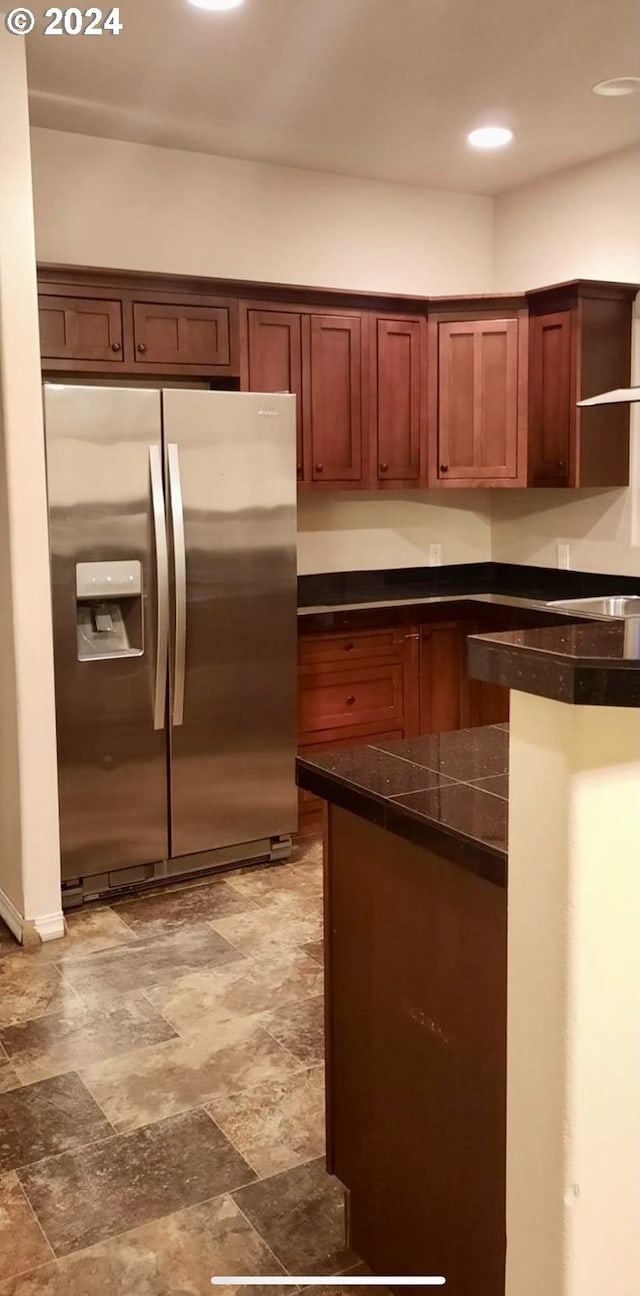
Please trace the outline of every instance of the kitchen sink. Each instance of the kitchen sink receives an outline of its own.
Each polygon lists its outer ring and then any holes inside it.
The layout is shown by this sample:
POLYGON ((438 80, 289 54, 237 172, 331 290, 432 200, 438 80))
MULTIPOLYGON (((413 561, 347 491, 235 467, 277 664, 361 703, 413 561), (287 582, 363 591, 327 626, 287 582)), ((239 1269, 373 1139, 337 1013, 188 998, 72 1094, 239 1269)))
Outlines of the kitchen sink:
POLYGON ((600 618, 610 618, 623 619, 631 617, 640 616, 640 595, 590 597, 565 600, 553 600, 548 602, 548 606, 552 606, 584 615, 600 618))

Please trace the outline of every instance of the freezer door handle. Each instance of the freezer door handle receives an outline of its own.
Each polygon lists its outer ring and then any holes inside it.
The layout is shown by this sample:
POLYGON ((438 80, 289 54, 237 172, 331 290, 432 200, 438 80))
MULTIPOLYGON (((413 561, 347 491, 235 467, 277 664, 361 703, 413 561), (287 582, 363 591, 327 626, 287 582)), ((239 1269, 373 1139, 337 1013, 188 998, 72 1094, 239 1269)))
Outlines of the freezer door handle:
POLYGON ((179 448, 177 444, 171 442, 167 447, 170 502, 173 536, 173 547, 175 571, 175 634, 174 657, 174 678, 172 712, 173 727, 182 726, 184 715, 186 653, 186 624, 187 602, 186 577, 186 552, 183 503, 180 467, 179 448))
POLYGON ((155 730, 165 729, 165 715, 169 626, 169 583, 168 554, 161 450, 159 445, 149 445, 149 454, 152 506, 155 542, 157 589, 156 648, 156 664, 153 715, 155 730))

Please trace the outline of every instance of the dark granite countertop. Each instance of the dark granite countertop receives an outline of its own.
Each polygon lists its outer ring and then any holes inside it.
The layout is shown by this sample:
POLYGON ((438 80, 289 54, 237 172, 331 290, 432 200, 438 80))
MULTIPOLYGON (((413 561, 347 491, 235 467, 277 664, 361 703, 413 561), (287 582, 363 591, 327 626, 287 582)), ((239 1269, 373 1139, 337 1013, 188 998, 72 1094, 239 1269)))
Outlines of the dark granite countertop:
POLYGON ((633 618, 626 621, 591 622, 587 624, 565 625, 474 636, 468 639, 468 666, 470 676, 489 683, 571 704, 597 706, 640 707, 640 618, 633 618))
MULTIPOLYGON (((514 605, 544 606, 548 600, 615 594, 640 594, 640 578, 515 564, 486 562, 347 572, 333 572, 299 576, 298 581, 298 610, 300 616, 397 606, 470 598, 514 605)), ((549 609, 558 619, 564 614, 556 609, 549 609)))
POLYGON ((482 727, 309 755, 297 758, 297 779, 299 786, 402 837, 433 850, 497 885, 506 886, 508 789, 508 725, 482 727))

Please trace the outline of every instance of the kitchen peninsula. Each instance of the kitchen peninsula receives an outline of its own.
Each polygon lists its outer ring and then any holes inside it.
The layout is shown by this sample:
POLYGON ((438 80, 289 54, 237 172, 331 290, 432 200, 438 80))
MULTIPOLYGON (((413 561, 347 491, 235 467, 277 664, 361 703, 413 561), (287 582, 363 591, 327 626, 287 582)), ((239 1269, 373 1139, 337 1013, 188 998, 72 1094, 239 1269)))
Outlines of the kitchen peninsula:
POLYGON ((636 1159, 640 1065, 635 1039, 640 1006, 640 732, 638 716, 640 665, 623 622, 594 622, 481 636, 469 640, 470 674, 512 690, 510 724, 307 756, 298 762, 298 783, 328 801, 325 824, 328 1165, 349 1190, 351 1242, 377 1274, 443 1274, 452 1296, 528 1296, 603 1289, 627 1296, 639 1286, 640 1253, 635 1226, 640 1196, 636 1159), (612 1253, 621 1258, 614 1277, 604 1275, 612 1253))

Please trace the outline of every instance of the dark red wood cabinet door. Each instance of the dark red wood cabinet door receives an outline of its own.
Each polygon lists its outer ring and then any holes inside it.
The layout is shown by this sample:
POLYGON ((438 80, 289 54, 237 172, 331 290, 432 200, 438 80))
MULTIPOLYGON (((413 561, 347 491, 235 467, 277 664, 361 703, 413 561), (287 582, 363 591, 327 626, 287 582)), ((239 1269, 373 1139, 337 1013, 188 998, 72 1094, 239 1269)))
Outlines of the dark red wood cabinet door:
POLYGON ((531 316, 530 323, 529 405, 529 478, 532 485, 550 484, 559 485, 568 484, 570 469, 570 447, 572 424, 575 420, 572 405, 572 311, 566 310, 545 315, 531 316))
POLYGON ((398 319, 376 318, 375 323, 375 375, 376 411, 373 479, 378 483, 417 484, 421 479, 423 455, 425 451, 424 432, 426 321, 418 319, 398 319))
POLYGON ((324 730, 333 730, 360 725, 402 725, 404 712, 403 677, 402 665, 382 662, 378 664, 356 665, 339 670, 321 666, 311 673, 303 672, 300 677, 298 707, 300 733, 305 737, 324 730))
POLYGON ((465 629, 457 623, 443 625, 423 626, 420 635, 420 732, 424 734, 447 732, 459 729, 466 723, 465 687, 466 681, 465 658, 466 644, 465 629))
POLYGON ((246 324, 243 320, 242 375, 243 390, 258 392, 289 392, 297 396, 297 473, 299 481, 304 478, 304 464, 302 426, 302 384, 301 317, 298 313, 248 308, 246 312, 246 324))
POLYGON ((207 367, 228 366, 230 362, 230 320, 228 307, 146 303, 134 303, 134 338, 136 362, 147 364, 161 364, 165 366, 193 365, 207 367))
POLYGON ((40 338, 42 359, 50 359, 106 361, 123 364, 123 352, 122 304, 119 300, 104 300, 40 294, 39 301, 40 338))
POLYGON ((364 320, 359 316, 338 316, 314 314, 308 319, 309 335, 303 358, 305 391, 304 417, 308 420, 308 440, 311 458, 311 481, 319 483, 361 483, 363 479, 363 370, 362 353, 364 320))
POLYGON ((438 481, 478 481, 516 477, 518 469, 518 319, 441 323, 439 327, 438 350, 439 370, 438 459, 437 476, 438 481))

